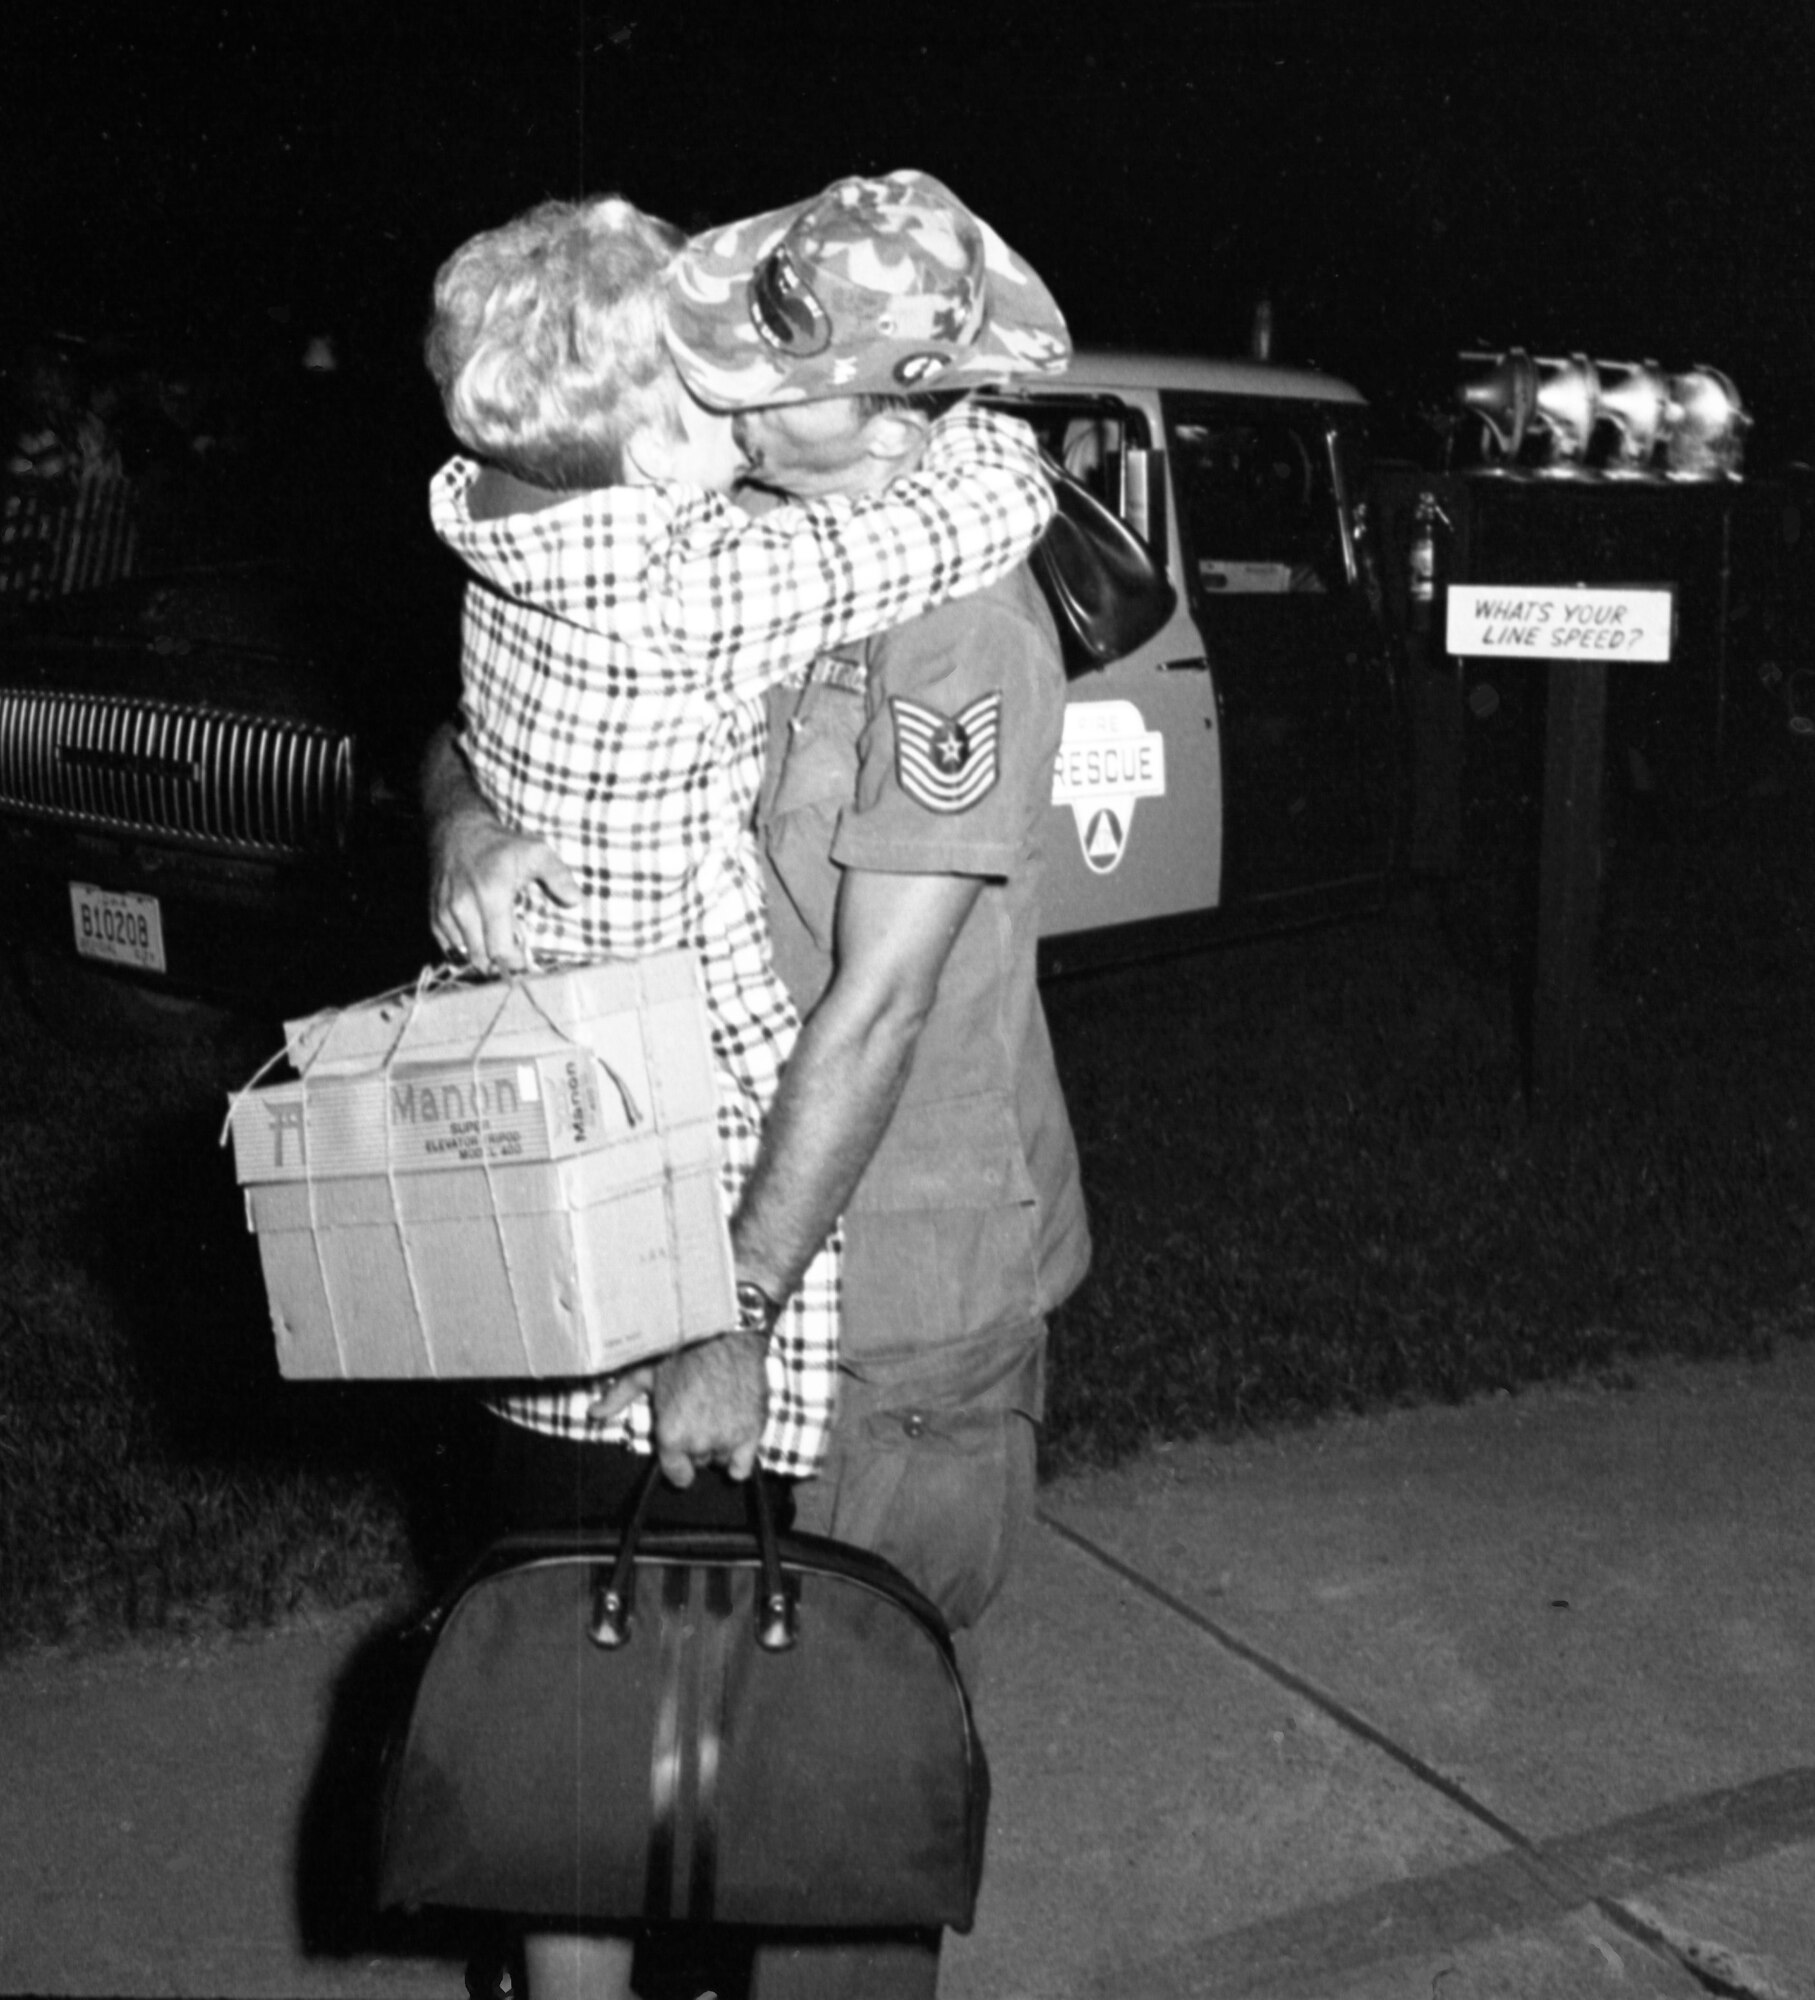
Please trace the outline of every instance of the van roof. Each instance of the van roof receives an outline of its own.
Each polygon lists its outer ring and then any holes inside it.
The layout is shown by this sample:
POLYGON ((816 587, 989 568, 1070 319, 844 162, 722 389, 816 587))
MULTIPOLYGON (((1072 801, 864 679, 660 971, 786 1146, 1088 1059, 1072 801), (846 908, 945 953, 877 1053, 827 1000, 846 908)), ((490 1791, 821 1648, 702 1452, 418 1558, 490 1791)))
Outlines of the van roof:
POLYGON ((1130 350, 1080 348, 1065 375, 1041 382, 1022 381, 1015 384, 1013 394, 1048 389, 1057 395, 1076 390, 1173 389, 1236 396, 1251 396, 1361 405, 1367 400, 1351 384, 1318 371, 1243 358, 1221 359, 1130 350))

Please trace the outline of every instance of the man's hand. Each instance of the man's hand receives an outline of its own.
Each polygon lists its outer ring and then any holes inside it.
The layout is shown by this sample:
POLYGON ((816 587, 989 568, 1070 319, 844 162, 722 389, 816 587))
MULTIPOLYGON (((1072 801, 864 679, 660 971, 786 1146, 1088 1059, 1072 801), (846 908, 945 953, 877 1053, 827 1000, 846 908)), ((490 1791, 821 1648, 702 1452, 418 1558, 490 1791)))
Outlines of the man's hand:
POLYGON ((755 1335, 733 1332, 685 1348, 656 1367, 653 1393, 654 1441, 662 1472, 677 1488, 690 1486, 698 1466, 724 1464, 733 1480, 746 1480, 755 1467, 767 1406, 765 1343, 755 1335))
POLYGON ((516 898, 523 887, 536 882, 563 907, 580 900, 580 884, 558 854, 546 842, 510 831, 493 815, 474 783, 449 726, 433 738, 423 764, 422 801, 429 825, 430 925, 436 940, 452 955, 465 955, 480 972, 529 969, 517 928, 516 898))
POLYGON ((655 1368, 650 1365, 627 1373, 610 1375, 599 1379, 593 1386, 593 1395, 588 1410, 588 1418, 602 1423, 622 1414, 641 1398, 654 1390, 655 1368))

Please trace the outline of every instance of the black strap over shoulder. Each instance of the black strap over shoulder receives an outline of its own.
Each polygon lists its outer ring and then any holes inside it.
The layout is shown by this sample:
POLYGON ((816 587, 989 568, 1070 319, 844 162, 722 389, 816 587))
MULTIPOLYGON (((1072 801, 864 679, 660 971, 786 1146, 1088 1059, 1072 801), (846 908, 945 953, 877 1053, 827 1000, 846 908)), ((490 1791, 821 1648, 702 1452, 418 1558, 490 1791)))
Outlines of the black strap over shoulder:
POLYGON ((1047 597, 1058 626, 1067 678, 1076 678, 1126 656, 1162 629, 1176 607, 1176 590, 1152 552, 1125 522, 1052 458, 1043 454, 1045 468, 1053 485, 1057 508, 1044 536, 1031 553, 1031 566, 1047 597))

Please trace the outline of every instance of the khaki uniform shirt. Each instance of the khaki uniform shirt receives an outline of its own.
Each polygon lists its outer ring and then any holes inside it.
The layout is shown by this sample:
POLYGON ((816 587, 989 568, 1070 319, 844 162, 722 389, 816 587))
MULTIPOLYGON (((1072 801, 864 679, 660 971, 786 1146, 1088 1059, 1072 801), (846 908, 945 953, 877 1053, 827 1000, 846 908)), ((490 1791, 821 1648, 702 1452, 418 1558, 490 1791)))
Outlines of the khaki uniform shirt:
POLYGON ((853 1367, 1029 1327, 1073 1290, 1088 1264, 1089 1242, 1075 1149, 1034 978, 1043 844, 1066 691, 1049 612, 1026 570, 813 665, 803 685, 770 695, 771 748, 758 814, 777 967, 804 1016, 828 983, 838 883, 843 870, 979 876, 985 885, 953 946, 899 1106, 846 1211, 843 1358, 853 1367))

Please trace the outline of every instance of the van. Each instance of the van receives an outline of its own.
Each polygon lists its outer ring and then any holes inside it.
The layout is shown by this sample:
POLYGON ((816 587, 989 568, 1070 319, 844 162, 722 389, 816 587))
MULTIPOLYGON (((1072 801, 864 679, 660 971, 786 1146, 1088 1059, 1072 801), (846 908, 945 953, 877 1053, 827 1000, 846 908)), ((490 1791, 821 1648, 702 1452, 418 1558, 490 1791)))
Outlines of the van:
POLYGON ((1045 898, 1043 964, 1051 972, 1377 907, 1396 856, 1406 791, 1395 645, 1387 628, 1364 507, 1366 402, 1351 385, 1313 370, 1256 362, 1082 350, 1065 377, 991 400, 1029 420, 1049 453, 1142 536, 1176 585, 1177 604, 1167 625, 1133 654, 1074 680, 1054 779, 1045 898))

